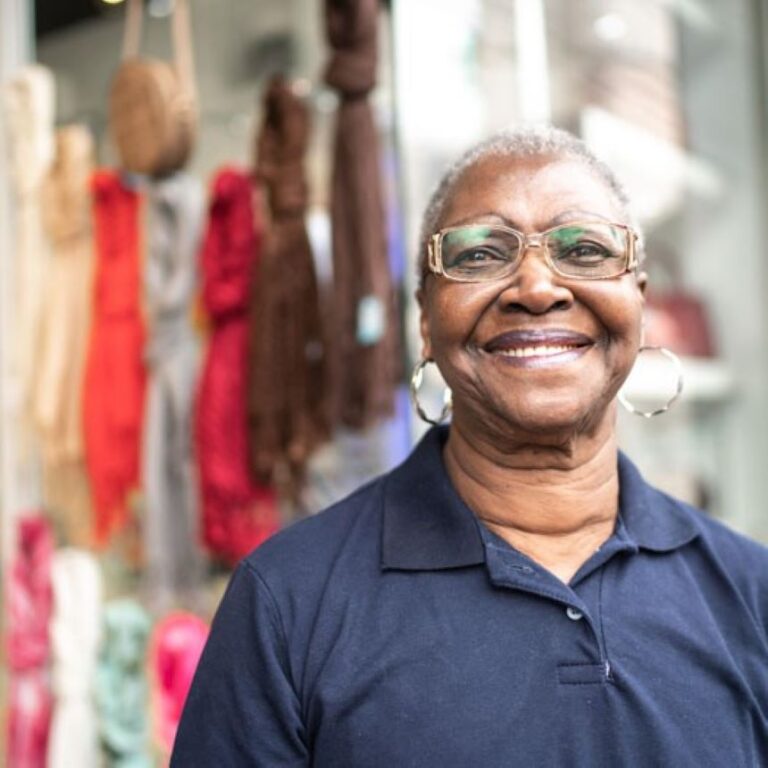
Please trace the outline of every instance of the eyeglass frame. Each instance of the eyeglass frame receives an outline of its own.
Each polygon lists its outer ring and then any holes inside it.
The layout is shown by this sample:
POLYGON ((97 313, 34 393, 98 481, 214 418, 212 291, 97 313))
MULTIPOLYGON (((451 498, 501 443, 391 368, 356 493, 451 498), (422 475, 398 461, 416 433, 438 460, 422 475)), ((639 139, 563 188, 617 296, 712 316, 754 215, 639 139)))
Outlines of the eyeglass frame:
POLYGON ((629 225, 614 222, 587 220, 579 220, 557 225, 541 232, 528 235, 510 227, 490 223, 464 224, 442 229, 432 235, 427 244, 428 253, 427 266, 433 274, 442 276, 455 282, 470 283, 492 282, 510 277, 520 265, 528 249, 532 247, 543 249, 545 261, 552 272, 562 278, 583 281, 604 280, 615 279, 638 269, 639 263, 636 247, 639 237, 635 229, 629 225), (544 245, 544 238, 556 230, 566 227, 596 224, 604 224, 624 230, 627 234, 627 264, 623 271, 611 276, 580 276, 565 274, 557 269, 548 248, 544 245), (445 272, 442 262, 442 239, 445 234, 474 226, 487 226, 517 235, 521 242, 520 255, 515 268, 509 273, 486 279, 464 279, 449 275, 445 272))

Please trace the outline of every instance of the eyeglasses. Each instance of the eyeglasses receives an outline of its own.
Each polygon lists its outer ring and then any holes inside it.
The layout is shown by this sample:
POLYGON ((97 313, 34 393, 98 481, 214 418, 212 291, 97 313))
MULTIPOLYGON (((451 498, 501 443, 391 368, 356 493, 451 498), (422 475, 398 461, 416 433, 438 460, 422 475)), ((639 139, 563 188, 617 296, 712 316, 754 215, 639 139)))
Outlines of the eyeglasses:
POLYGON ((549 269, 563 277, 581 280, 611 279, 637 268, 636 246, 637 234, 628 225, 591 221, 578 221, 557 226, 544 232, 527 235, 505 226, 486 224, 475 224, 446 228, 433 235, 428 245, 428 266, 432 272, 452 280, 464 282, 485 282, 508 277, 516 270, 528 248, 542 248, 549 269))

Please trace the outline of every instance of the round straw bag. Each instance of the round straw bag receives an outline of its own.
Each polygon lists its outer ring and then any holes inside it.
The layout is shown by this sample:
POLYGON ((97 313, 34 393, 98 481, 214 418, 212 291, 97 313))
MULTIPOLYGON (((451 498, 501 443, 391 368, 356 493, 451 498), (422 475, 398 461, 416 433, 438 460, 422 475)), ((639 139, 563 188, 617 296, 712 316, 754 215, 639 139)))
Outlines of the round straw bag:
POLYGON ((109 111, 110 130, 119 155, 121 167, 132 172, 156 177, 166 175, 182 167, 189 158, 194 144, 196 125, 196 100, 188 5, 186 0, 175 0, 172 21, 174 63, 138 55, 143 13, 143 0, 129 0, 123 48, 123 60, 111 83, 109 111))

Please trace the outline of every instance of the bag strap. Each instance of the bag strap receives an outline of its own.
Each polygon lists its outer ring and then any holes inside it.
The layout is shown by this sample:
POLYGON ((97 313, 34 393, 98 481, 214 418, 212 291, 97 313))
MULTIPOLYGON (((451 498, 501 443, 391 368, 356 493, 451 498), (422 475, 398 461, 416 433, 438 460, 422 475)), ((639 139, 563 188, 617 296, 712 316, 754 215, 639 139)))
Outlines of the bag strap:
MULTIPOLYGON (((174 64, 182 86, 196 102, 197 95, 194 68, 194 59, 192 42, 190 10, 187 0, 173 0, 173 8, 171 22, 171 29, 174 64)), ((122 58, 124 60, 138 55, 142 33, 144 0, 130 0, 127 4, 126 20, 123 39, 122 58)))
POLYGON ((122 55, 123 60, 131 58, 138 55, 143 23, 143 0, 128 0, 126 12, 126 19, 123 38, 122 55))

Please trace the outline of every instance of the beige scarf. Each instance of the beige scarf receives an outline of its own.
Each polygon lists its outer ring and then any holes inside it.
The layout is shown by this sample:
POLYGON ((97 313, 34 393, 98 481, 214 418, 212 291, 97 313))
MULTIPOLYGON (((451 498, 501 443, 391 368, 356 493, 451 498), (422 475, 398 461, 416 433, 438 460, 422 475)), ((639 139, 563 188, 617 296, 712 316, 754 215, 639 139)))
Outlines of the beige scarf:
POLYGON ((33 351, 37 337, 43 278, 47 265, 47 255, 41 221, 40 190, 53 159, 54 83, 52 73, 41 65, 24 67, 8 84, 5 91, 5 102, 11 153, 11 164, 16 203, 16 247, 13 262, 15 287, 17 327, 14 334, 15 340, 13 372, 18 378, 21 401, 26 412, 31 402, 31 392, 35 376, 33 351))
POLYGON ((91 516, 82 440, 82 388, 90 315, 93 261, 90 180, 94 165, 93 138, 83 125, 71 125, 57 131, 55 161, 42 188, 42 218, 50 249, 51 259, 43 281, 35 361, 36 376, 32 391, 32 416, 41 441, 46 507, 59 522, 68 543, 83 547, 88 542, 91 516))
POLYGON ((6 269, 2 278, 12 287, 8 294, 12 302, 8 315, 13 318, 13 327, 6 354, 6 402, 9 408, 7 427, 14 445, 14 483, 20 504, 37 507, 41 501, 38 447, 29 409, 31 395, 30 390, 35 377, 33 353, 35 346, 41 296, 41 284, 47 263, 47 256, 40 218, 40 186, 48 170, 53 154, 54 83, 51 71, 36 65, 25 67, 7 83, 0 94, 5 122, 13 191, 12 252, 5 261, 6 269))

